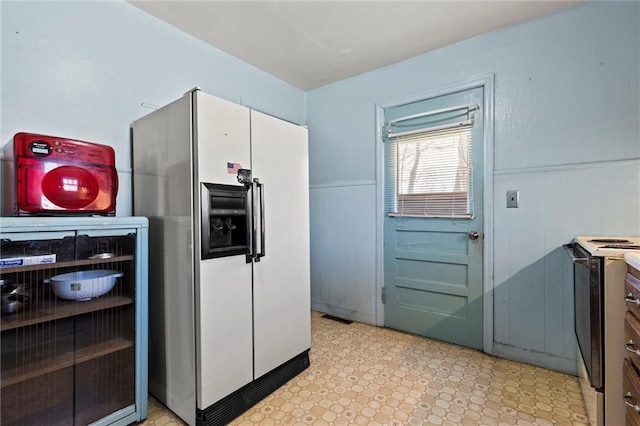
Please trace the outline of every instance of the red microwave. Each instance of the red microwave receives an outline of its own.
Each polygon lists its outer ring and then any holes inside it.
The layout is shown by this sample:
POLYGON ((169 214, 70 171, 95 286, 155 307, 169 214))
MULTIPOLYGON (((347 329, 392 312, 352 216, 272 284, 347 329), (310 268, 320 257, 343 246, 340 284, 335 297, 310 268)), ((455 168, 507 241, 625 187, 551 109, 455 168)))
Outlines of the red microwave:
POLYGON ((118 179, 115 167, 115 151, 109 146, 76 140, 29 133, 17 133, 14 137, 13 144, 15 172, 15 211, 18 215, 41 214, 61 215, 66 214, 86 214, 115 215, 115 208, 118 185, 118 179))

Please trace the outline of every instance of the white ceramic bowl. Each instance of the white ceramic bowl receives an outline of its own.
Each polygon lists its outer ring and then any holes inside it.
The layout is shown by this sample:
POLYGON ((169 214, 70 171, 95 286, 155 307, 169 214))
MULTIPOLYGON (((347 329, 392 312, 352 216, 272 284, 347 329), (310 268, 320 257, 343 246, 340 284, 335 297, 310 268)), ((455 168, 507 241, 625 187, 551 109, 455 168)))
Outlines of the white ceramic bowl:
POLYGON ((44 280, 51 283, 53 291, 58 297, 69 300, 85 301, 105 294, 112 290, 118 277, 122 277, 123 273, 118 271, 110 270, 87 270, 56 275, 49 280, 44 280))

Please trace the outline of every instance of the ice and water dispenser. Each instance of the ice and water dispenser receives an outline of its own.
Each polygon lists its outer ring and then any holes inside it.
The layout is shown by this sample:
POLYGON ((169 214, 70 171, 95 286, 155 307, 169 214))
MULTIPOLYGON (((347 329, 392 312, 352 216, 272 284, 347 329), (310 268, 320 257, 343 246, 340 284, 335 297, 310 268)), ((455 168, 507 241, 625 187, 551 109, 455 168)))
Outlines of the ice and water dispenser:
POLYGON ((246 186, 238 185, 229 185, 206 183, 202 183, 201 227, 202 231, 201 242, 201 258, 204 259, 246 254, 250 254, 251 242, 251 208, 250 191, 246 186))

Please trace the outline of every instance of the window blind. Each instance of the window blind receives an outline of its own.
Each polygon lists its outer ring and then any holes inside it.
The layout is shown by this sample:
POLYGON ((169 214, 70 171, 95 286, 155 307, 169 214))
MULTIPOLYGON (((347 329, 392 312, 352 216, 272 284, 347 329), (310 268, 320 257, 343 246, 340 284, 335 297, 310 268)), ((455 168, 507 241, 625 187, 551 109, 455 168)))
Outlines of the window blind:
POLYGON ((472 136, 472 121, 459 126, 409 132, 391 135, 385 145, 387 162, 386 181, 387 214, 402 216, 446 217, 469 218, 473 216, 472 206, 473 194, 471 156, 472 136))

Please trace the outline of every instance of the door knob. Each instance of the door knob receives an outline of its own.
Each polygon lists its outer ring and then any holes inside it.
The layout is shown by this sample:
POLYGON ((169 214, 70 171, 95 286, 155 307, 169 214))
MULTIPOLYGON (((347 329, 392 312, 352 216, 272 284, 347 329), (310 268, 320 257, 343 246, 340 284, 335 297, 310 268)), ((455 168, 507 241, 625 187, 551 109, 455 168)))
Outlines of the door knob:
POLYGON ((479 237, 479 233, 476 231, 470 231, 468 234, 469 239, 473 240, 477 240, 479 237))

